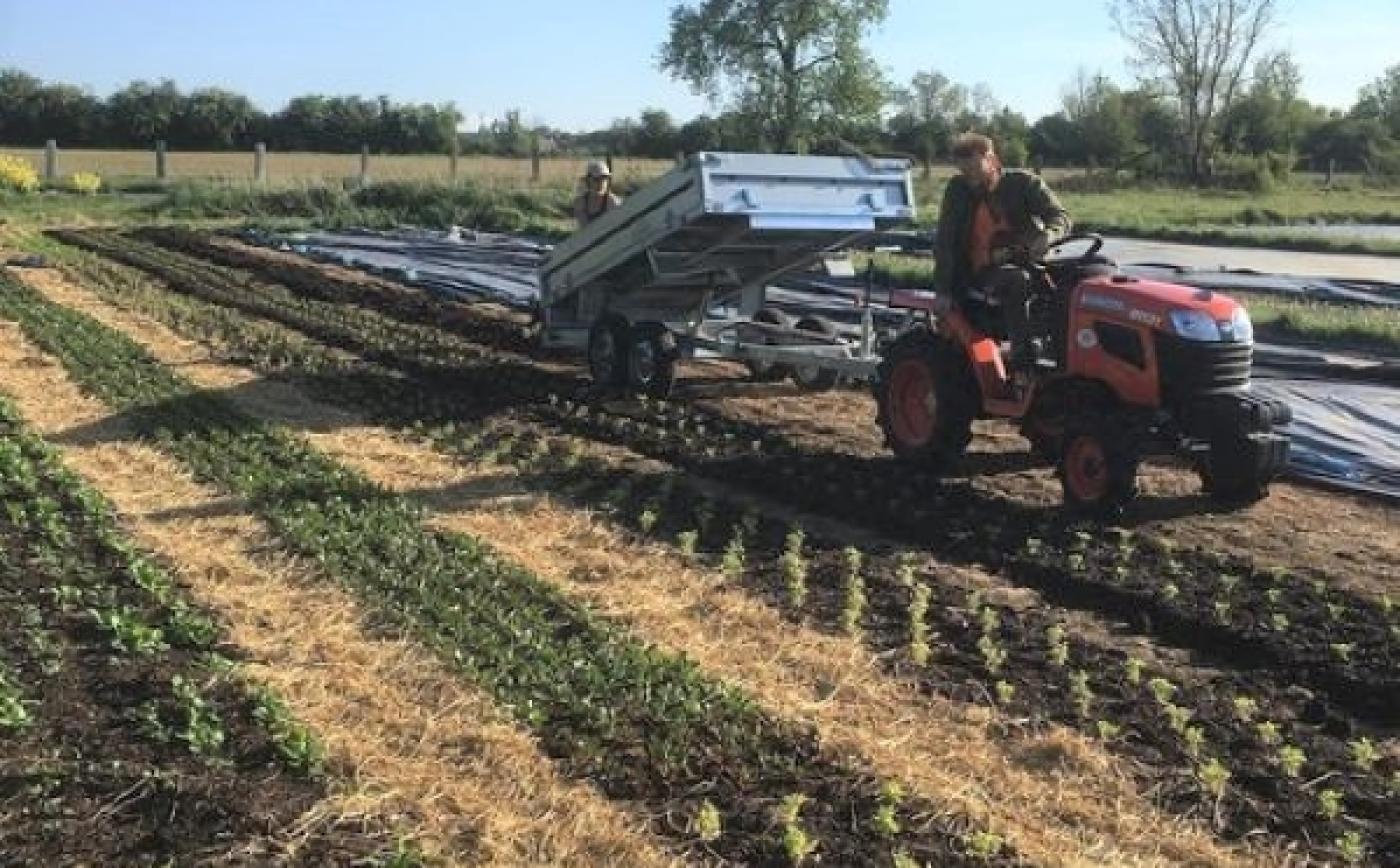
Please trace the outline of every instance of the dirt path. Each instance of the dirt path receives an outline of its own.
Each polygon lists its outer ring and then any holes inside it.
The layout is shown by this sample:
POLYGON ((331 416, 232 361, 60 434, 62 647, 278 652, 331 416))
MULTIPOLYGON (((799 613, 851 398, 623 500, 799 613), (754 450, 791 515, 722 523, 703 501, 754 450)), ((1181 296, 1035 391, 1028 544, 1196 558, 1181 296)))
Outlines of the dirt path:
POLYGON ((917 792, 989 823, 1032 860, 1059 865, 1239 864, 1248 860, 1221 847, 1203 828, 1163 815, 1135 790, 1126 769, 1091 741, 1057 728, 1030 739, 1006 741, 985 709, 916 696, 911 688, 883 674, 858 643, 789 624, 766 607, 707 573, 692 570, 665 551, 634 545, 580 512, 532 497, 517 501, 516 509, 490 495, 493 485, 509 491, 509 470, 472 471, 338 409, 319 404, 289 386, 260 380, 252 371, 211 362, 209 352, 145 318, 121 312, 50 273, 33 281, 54 300, 85 312, 137 339, 162 361, 203 386, 222 390, 247 412, 298 431, 320 449, 393 489, 417 493, 433 510, 440 525, 481 536, 506 554, 595 608, 625 621, 642 638, 668 650, 683 652, 711 674, 735 682, 783 717, 812 722, 832 750, 867 760, 877 773, 900 779, 917 792))
MULTIPOLYGON (((249 655, 248 675, 278 690, 297 716, 324 739, 345 780, 338 793, 302 820, 308 826, 346 816, 399 816, 423 849, 454 864, 619 866, 675 864, 655 839, 640 830, 644 824, 586 786, 560 779, 529 737, 504 718, 484 693, 472 689, 412 642, 377 635, 350 596, 317 580, 313 570, 272 554, 278 546, 263 524, 245 515, 242 504, 192 480, 174 460, 129 440, 130 432, 99 403, 82 395, 60 366, 29 345, 13 325, 0 327, 0 388, 12 396, 35 429, 63 448, 65 462, 112 501, 135 540, 168 560, 197 600, 217 611, 229 626, 230 639, 249 655), (81 429, 81 440, 65 435, 81 429)), ((26 271, 21 276, 59 300, 82 296, 51 271, 26 271)))

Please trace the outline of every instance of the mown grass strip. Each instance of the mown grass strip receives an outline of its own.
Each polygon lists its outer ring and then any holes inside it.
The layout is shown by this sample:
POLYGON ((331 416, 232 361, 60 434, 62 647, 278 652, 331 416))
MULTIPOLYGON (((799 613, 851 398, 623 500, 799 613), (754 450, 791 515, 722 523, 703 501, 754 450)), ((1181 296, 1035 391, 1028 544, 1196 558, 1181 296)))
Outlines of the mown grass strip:
POLYGON ((687 822, 664 832, 728 859, 779 865, 790 860, 784 841, 796 829, 835 864, 884 864, 896 852, 942 864, 1017 863, 1001 842, 917 798, 891 805, 878 780, 824 755, 811 733, 766 715, 739 692, 705 678, 688 661, 663 656, 569 603, 552 588, 469 538, 425 531, 418 511, 285 434, 259 424, 162 367, 132 341, 86 317, 51 304, 8 277, 0 283, 0 312, 19 322, 29 338, 59 359, 83 388, 128 415, 134 428, 186 462, 197 475, 245 497, 293 549, 345 580, 488 688, 539 735, 546 748, 573 774, 589 778, 613 796, 644 801, 674 817, 694 817, 706 801, 719 810, 723 825, 717 837, 687 822), (774 806, 798 795, 803 806, 786 824, 774 814, 774 806), (881 811, 894 812, 898 832, 869 822, 881 811))

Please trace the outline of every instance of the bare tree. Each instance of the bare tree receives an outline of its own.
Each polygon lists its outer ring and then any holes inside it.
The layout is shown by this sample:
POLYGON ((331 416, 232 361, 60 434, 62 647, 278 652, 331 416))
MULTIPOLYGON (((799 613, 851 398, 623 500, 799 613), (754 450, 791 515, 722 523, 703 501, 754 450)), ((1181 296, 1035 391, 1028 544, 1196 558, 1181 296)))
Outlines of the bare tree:
POLYGON ((1109 0, 1113 18, 1121 34, 1137 45, 1140 52, 1137 62, 1145 71, 1166 80, 1180 105, 1185 136, 1185 159, 1191 175, 1199 179, 1206 164, 1218 115, 1234 101, 1245 71, 1277 9, 1277 0, 1109 0))

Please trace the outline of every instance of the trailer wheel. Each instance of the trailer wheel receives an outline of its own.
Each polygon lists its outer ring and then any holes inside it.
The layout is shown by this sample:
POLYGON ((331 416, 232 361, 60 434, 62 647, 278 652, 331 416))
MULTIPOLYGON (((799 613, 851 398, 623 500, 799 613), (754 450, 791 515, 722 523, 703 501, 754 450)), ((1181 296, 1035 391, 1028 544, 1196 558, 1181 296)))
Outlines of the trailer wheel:
POLYGON ((661 323, 641 323, 631 329, 628 344, 628 376, 630 386, 639 393, 662 399, 669 397, 675 384, 678 352, 674 335, 661 323))
POLYGON ((1072 509, 1104 519, 1115 519, 1137 495, 1138 454, 1133 434, 1105 414, 1089 413, 1070 421, 1066 427, 1059 468, 1065 502, 1072 509))
MULTIPOLYGON (((745 363, 753 381, 763 383, 779 382, 791 374, 790 366, 782 363, 749 359, 745 363)), ((763 307, 752 318, 753 322, 773 325, 789 329, 793 327, 793 319, 782 311, 771 307, 763 307)))
POLYGON ((963 454, 972 437, 971 426, 980 406, 980 397, 964 356, 957 347, 922 328, 905 333, 885 351, 874 382, 878 424, 883 432, 886 445, 900 458, 936 470, 944 469, 963 454))
POLYGON ((628 334, 630 329, 625 319, 614 314, 597 319, 590 330, 587 353, 589 371, 595 386, 602 388, 620 388, 628 383, 628 334))
MULTIPOLYGON (((836 386, 839 380, 839 373, 829 368, 825 368, 816 363, 810 364, 794 364, 791 368, 793 379, 801 389, 814 392, 830 390, 836 386)), ((806 332, 825 337, 835 337, 837 333, 833 324, 824 317, 809 315, 798 320, 793 328, 797 331, 806 332)))

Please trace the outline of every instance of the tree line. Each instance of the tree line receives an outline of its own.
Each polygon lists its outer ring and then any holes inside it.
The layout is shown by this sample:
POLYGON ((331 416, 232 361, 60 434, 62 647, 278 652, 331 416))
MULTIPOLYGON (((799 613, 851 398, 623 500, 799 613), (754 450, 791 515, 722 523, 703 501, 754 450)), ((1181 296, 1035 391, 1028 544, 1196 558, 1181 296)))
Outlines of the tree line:
POLYGON ((265 113, 244 95, 220 88, 203 88, 184 93, 173 81, 134 82, 103 99, 72 85, 46 82, 16 69, 0 70, 0 142, 12 146, 41 146, 51 138, 68 147, 115 148, 149 148, 160 139, 176 150, 216 150, 248 149, 259 141, 276 150, 297 151, 357 152, 364 144, 382 153, 447 152, 462 116, 453 105, 395 103, 387 97, 306 95, 294 98, 278 111, 265 113))
POLYGON ((1130 88, 1084 69, 1065 85, 1059 109, 1034 121, 998 101, 986 84, 964 85, 934 70, 922 71, 903 84, 889 83, 862 42, 867 30, 888 15, 888 0, 692 0, 672 5, 670 32, 658 55, 658 67, 711 99, 717 111, 678 124, 667 111, 653 107, 601 129, 577 134, 526 121, 517 109, 471 132, 458 132, 462 116, 454 105, 413 104, 351 96, 301 95, 274 112, 262 112, 245 96, 216 87, 183 92, 172 82, 135 82, 103 99, 71 85, 45 82, 18 70, 0 71, 0 144, 37 146, 52 138, 69 147, 150 147, 158 139, 185 150, 243 149, 262 141, 275 150, 343 152, 444 153, 455 143, 461 152, 522 156, 537 151, 665 158, 706 150, 902 153, 927 165, 944 158, 954 135, 970 129, 992 134, 1008 164, 1096 167, 1150 177, 1204 181, 1241 174, 1279 176, 1297 167, 1400 175, 1400 63, 1386 70, 1345 109, 1314 105, 1301 97, 1302 74, 1288 52, 1269 52, 1265 43, 1279 0, 1107 0, 1115 25, 1133 47, 1138 79, 1130 88))

